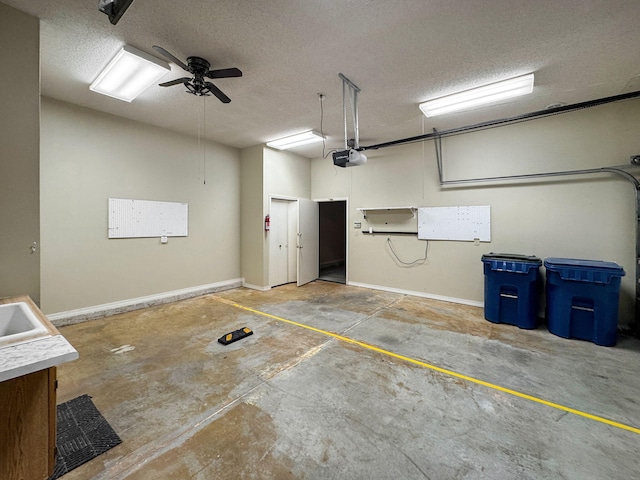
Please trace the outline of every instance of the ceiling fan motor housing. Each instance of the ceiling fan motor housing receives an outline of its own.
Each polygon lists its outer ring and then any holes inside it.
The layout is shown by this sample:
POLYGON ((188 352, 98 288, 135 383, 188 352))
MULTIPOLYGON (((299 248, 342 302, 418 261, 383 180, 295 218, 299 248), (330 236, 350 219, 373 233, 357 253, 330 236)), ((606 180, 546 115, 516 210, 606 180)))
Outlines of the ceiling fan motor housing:
POLYGON ((206 60, 202 58, 193 56, 187 58, 187 62, 189 67, 190 72, 197 76, 205 76, 209 70, 211 64, 206 60))

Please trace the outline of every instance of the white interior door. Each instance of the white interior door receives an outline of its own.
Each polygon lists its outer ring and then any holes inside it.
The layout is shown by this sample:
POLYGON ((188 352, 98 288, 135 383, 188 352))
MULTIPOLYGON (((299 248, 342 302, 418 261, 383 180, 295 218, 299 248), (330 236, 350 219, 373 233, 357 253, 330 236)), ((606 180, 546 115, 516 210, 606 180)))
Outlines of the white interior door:
POLYGON ((288 283, 295 282, 297 281, 297 248, 294 247, 297 245, 297 235, 298 227, 297 229, 298 215, 298 201, 288 201, 288 226, 289 224, 288 233, 288 283))
POLYGON ((298 254, 297 269, 297 285, 300 286, 310 282, 318 278, 319 272, 319 208, 318 203, 310 200, 302 199, 298 199, 298 227, 297 250, 298 254))
POLYGON ((288 283, 289 281, 289 262, 288 258, 289 244, 289 202, 282 200, 272 199, 270 207, 270 217, 271 223, 269 235, 269 283, 272 287, 288 283))

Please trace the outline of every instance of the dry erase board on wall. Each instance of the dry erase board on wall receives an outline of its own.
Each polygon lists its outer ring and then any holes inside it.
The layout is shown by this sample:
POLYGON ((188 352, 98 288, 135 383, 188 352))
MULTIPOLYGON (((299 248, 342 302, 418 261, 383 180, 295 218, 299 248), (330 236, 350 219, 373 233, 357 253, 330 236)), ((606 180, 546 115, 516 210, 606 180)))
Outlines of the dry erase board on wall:
POLYGON ((188 236, 188 203, 109 198, 108 203, 108 238, 163 237, 188 236))
POLYGON ((491 242, 490 225, 490 206, 455 206, 451 207, 423 207, 418 209, 418 238, 424 240, 445 240, 472 241, 478 239, 483 242, 491 242))

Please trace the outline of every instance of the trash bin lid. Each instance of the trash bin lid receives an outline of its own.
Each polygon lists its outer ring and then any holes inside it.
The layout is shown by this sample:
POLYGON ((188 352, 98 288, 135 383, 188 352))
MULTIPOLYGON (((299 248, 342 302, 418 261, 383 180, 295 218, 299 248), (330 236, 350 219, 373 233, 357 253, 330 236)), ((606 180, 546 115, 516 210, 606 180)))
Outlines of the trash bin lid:
POLYGON ((609 284, 613 277, 622 277, 626 274, 621 266, 614 262, 607 261, 589 260, 549 257, 544 260, 544 265, 548 271, 559 273, 561 280, 583 281, 584 282, 609 284))
POLYGON ((488 269, 497 272, 505 272, 529 275, 531 273, 537 275, 542 262, 540 258, 533 256, 514 254, 490 253, 482 256, 482 261, 485 266, 485 275, 488 269))
POLYGON ((626 275, 623 268, 615 262, 594 260, 587 260, 567 258, 548 257, 544 261, 545 268, 564 268, 568 267, 571 268, 594 269, 605 270, 609 273, 618 273, 622 276, 626 275))
POLYGON ((495 260, 500 261, 514 262, 531 263, 538 265, 541 265, 542 263, 541 259, 536 256, 530 255, 515 254, 503 253, 492 253, 482 255, 482 261, 491 261, 495 260))

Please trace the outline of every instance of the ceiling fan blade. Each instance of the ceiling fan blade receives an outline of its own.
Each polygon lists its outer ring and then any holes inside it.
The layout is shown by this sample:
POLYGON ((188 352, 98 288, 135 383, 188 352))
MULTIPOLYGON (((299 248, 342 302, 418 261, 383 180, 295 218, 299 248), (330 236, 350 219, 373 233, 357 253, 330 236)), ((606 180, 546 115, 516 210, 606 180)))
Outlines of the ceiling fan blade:
POLYGON ((191 80, 190 77, 184 77, 176 79, 170 81, 159 84, 159 86, 163 87, 167 87, 176 85, 181 84, 190 80, 191 80))
POLYGON ((189 71, 187 65, 183 62, 178 59, 173 55, 160 46, 154 45, 152 48, 165 57, 179 66, 186 71, 189 71))
POLYGON ((228 69, 223 69, 211 70, 205 74, 206 77, 214 79, 218 78, 241 77, 243 72, 237 68, 226 68, 228 69))
POLYGON ((217 87, 211 83, 209 82, 205 82, 205 87, 222 102, 224 103, 228 103, 232 100, 228 97, 217 87))

